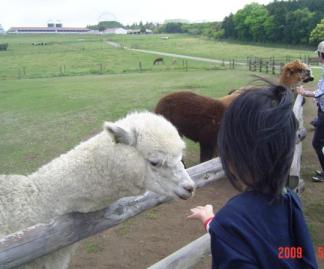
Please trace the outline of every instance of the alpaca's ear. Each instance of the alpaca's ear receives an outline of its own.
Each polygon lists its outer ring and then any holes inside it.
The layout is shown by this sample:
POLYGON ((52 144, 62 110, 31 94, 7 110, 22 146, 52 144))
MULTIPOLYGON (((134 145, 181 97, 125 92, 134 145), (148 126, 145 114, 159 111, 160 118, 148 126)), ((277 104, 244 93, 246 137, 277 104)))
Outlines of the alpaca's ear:
POLYGON ((104 125, 104 129, 108 132, 113 136, 116 143, 120 143, 133 146, 136 144, 136 136, 135 131, 127 131, 124 129, 116 125, 115 123, 111 122, 105 122, 104 125))

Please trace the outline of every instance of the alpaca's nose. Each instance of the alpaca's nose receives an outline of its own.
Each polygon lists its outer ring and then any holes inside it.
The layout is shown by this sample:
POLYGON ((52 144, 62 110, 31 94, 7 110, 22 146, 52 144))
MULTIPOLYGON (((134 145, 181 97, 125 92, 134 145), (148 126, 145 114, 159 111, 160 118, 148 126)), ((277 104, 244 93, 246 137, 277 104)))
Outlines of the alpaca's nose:
POLYGON ((184 184, 182 187, 187 191, 190 193, 192 193, 194 191, 195 187, 193 185, 189 184, 184 184))

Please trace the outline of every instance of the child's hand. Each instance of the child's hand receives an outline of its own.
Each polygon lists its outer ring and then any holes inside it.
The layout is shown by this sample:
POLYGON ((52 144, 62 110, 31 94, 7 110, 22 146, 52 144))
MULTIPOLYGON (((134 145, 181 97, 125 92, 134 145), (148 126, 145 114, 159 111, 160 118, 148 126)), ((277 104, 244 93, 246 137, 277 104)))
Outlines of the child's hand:
POLYGON ((193 213, 190 215, 186 217, 189 219, 196 219, 200 220, 203 224, 209 219, 213 217, 214 217, 213 206, 209 204, 208 205, 202 206, 198 206, 190 210, 193 213))
POLYGON ((305 88, 304 90, 303 86, 300 86, 296 87, 296 89, 297 93, 302 95, 302 97, 305 93, 305 88))

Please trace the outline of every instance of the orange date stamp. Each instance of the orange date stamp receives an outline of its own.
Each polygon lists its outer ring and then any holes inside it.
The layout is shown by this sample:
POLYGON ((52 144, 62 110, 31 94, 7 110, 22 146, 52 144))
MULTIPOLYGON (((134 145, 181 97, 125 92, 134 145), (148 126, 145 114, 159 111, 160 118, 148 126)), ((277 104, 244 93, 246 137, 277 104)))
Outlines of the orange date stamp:
POLYGON ((303 257, 303 248, 301 247, 292 247, 288 246, 290 247, 278 247, 278 258, 281 259, 302 259, 303 257))
POLYGON ((317 257, 319 260, 324 259, 324 245, 322 246, 317 246, 316 251, 317 257))
MULTIPOLYGON (((294 247, 288 246, 290 247, 278 247, 278 258, 281 259, 302 259, 303 257, 303 248, 301 247, 294 247)), ((319 260, 320 260, 324 259, 324 244, 323 246, 319 246, 315 247, 316 255, 319 260)))

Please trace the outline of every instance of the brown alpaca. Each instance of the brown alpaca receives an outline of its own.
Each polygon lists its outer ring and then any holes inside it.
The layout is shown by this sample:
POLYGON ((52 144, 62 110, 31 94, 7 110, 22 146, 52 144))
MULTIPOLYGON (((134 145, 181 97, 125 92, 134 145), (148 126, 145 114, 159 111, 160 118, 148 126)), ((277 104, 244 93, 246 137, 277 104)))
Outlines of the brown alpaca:
MULTIPOLYGON (((229 95, 223 97, 218 99, 213 99, 209 97, 203 96, 187 91, 173 93, 161 98, 155 109, 155 113, 163 115, 167 119, 177 128, 180 134, 200 144, 200 162, 206 161, 217 155, 217 136, 221 120, 226 109, 235 99, 238 96, 245 91, 251 89, 257 89, 257 86, 247 86, 239 89, 231 91, 229 95)), ((293 90, 298 85, 304 82, 313 81, 309 67, 299 61, 294 61, 285 65, 282 69, 279 79, 279 84, 283 85, 293 90)))
MULTIPOLYGON (((294 92, 297 86, 302 85, 300 84, 305 83, 315 80, 312 76, 311 70, 307 64, 303 63, 299 60, 295 60, 284 65, 281 70, 277 83, 284 86, 288 88, 294 92)), ((241 93, 249 89, 250 88, 255 88, 255 86, 245 86, 243 87, 238 89, 234 89, 228 92, 228 94, 237 93, 241 93)), ((258 79, 259 79, 267 81, 268 80, 260 76, 254 76, 258 79)))
POLYGON ((283 66, 279 78, 279 84, 287 87, 293 91, 295 90, 295 88, 303 83, 306 83, 314 80, 313 76, 312 78, 311 70, 308 65, 305 64, 298 60, 297 60, 290 62, 283 66))
POLYGON ((208 160, 217 155, 216 149, 217 143, 217 136, 221 120, 224 112, 229 105, 239 94, 234 93, 219 99, 214 99, 196 94, 188 91, 183 91, 170 94, 162 98, 157 105, 155 109, 155 113, 163 115, 167 119, 178 129, 180 135, 182 135, 200 144, 200 161, 203 162, 208 160))

